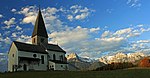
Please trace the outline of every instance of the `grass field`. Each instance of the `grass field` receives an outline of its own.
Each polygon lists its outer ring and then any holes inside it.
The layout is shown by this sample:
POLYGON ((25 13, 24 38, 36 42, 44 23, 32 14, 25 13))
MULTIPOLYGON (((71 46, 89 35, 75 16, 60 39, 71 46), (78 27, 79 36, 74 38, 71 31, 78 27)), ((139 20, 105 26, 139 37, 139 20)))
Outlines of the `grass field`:
POLYGON ((0 74, 0 78, 150 78, 150 69, 132 69, 128 70, 121 70, 105 71, 57 71, 41 72, 23 72, 7 73, 2 73, 0 74))

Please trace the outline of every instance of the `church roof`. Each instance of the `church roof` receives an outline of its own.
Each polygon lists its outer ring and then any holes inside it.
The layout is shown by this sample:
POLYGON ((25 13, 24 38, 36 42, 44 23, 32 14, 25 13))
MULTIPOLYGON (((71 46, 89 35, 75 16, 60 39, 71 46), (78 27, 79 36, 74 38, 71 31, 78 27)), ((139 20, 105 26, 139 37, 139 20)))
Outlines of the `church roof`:
POLYGON ((51 51, 57 51, 66 53, 64 50, 57 45, 52 44, 48 44, 47 49, 51 51))
POLYGON ((24 43, 20 42, 14 41, 14 43, 19 51, 23 51, 30 52, 38 53, 49 54, 45 51, 44 47, 39 46, 41 45, 36 45, 24 43))
POLYGON ((32 35, 32 37, 36 35, 39 36, 45 37, 48 38, 47 32, 45 26, 44 22, 41 11, 39 10, 38 16, 37 16, 34 28, 32 35))
POLYGON ((50 51, 60 52, 67 53, 57 45, 52 44, 48 44, 47 48, 44 47, 40 45, 29 44, 16 41, 14 41, 14 43, 19 51, 33 52, 38 53, 48 54, 46 51, 46 49, 50 51))

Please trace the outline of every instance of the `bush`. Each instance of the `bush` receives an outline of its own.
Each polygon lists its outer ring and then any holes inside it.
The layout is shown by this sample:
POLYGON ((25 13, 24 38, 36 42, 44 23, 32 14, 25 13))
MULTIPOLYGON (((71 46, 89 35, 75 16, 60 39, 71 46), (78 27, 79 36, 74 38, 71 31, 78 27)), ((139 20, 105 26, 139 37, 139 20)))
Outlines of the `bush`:
POLYGON ((108 64, 99 68, 96 69, 96 71, 110 70, 123 69, 133 67, 135 66, 131 63, 125 62, 123 63, 114 63, 108 64))

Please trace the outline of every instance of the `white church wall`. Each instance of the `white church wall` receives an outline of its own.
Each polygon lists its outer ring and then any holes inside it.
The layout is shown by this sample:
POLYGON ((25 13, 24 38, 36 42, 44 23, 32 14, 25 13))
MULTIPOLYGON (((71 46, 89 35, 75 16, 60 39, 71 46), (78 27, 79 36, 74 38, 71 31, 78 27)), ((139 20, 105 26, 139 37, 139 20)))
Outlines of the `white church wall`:
POLYGON ((68 64, 58 64, 51 61, 49 61, 49 68, 56 70, 68 70, 68 64))
POLYGON ((8 56, 8 71, 11 71, 9 72, 15 71, 15 67, 14 69, 13 65, 18 65, 18 57, 17 59, 18 55, 18 51, 14 43, 12 43, 12 44, 9 51, 8 56))
POLYGON ((60 56, 62 55, 64 60, 65 58, 65 53, 62 52, 50 51, 49 50, 47 51, 49 56, 51 56, 49 58, 50 60, 54 60, 53 57, 54 53, 56 58, 55 60, 60 60, 60 56))
POLYGON ((55 64, 55 70, 68 70, 68 65, 66 64, 55 64))
MULTIPOLYGON (((27 70, 32 69, 37 70, 47 70, 48 61, 47 60, 47 54, 36 53, 31 52, 19 51, 18 54, 19 57, 26 57, 31 58, 35 58, 35 57, 32 55, 36 54, 37 57, 36 58, 37 58, 40 59, 40 62, 36 64, 29 64, 25 62, 20 65, 24 66, 22 65, 25 64, 27 65, 27 70), (44 56, 44 64, 41 63, 41 57, 42 56, 44 56), (31 67, 32 67, 33 68, 31 68, 31 67)), ((21 67, 20 71, 22 69, 21 67)))
POLYGON ((49 64, 49 69, 53 70, 54 69, 55 71, 55 63, 50 61, 48 62, 49 64))

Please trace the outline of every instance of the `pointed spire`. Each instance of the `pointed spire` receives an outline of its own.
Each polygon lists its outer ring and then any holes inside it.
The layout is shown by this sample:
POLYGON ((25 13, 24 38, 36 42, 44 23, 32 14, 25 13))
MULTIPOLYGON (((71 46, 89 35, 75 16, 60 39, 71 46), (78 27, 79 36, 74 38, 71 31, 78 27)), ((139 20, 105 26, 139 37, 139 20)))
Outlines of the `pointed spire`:
POLYGON ((36 20, 33 33, 32 32, 32 37, 37 36, 35 35, 39 36, 43 36, 42 37, 48 38, 47 32, 45 26, 44 22, 40 8, 39 6, 39 12, 37 17, 36 20))

